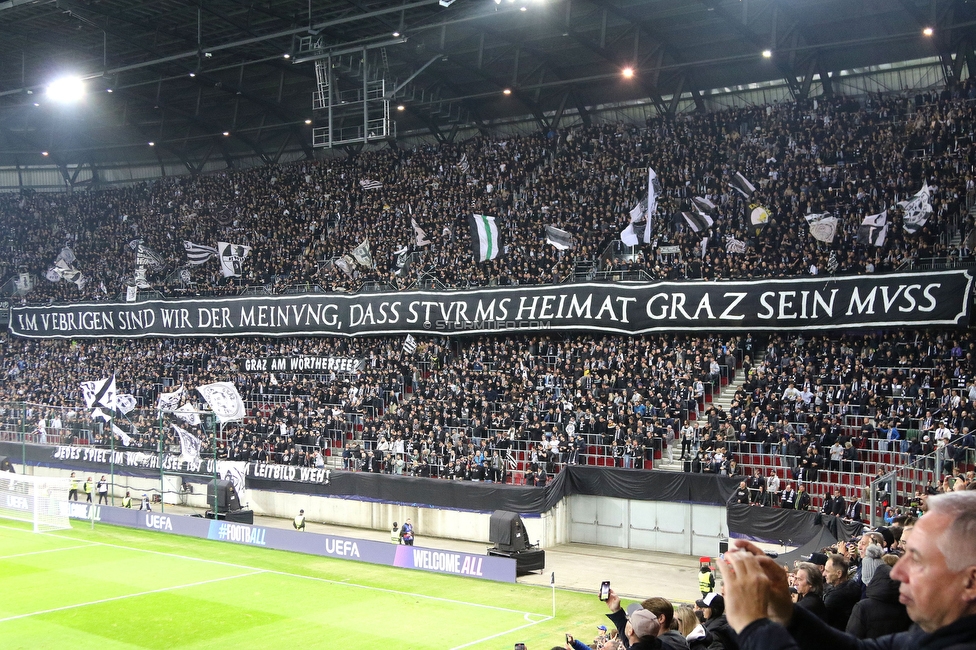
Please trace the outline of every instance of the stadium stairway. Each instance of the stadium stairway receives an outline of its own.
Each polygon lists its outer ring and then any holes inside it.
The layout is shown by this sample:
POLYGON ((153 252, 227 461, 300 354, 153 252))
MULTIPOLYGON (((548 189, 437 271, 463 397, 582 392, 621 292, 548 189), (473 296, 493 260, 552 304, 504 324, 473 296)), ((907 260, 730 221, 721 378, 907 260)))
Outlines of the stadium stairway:
MULTIPOLYGON (((733 378, 726 384, 722 385, 721 391, 712 398, 710 404, 719 407, 727 413, 729 412, 734 397, 738 389, 744 382, 745 378, 745 374, 736 369, 733 378)), ((666 471, 680 472, 684 470, 683 463, 677 458, 680 452, 680 440, 676 441, 677 447, 675 451, 675 462, 668 465, 666 453, 662 459, 655 459, 655 469, 666 471)), ((703 411, 699 417, 704 417, 703 411)), ((704 405, 707 409, 708 404, 704 405)))

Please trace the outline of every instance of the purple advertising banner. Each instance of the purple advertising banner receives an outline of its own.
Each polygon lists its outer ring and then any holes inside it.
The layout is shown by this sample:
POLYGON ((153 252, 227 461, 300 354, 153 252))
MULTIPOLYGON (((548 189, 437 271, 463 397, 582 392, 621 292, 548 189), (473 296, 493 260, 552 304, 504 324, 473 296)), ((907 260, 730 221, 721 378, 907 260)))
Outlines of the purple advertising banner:
POLYGON ((89 507, 74 507, 69 514, 74 518, 95 520, 104 523, 214 540, 370 563, 382 565, 504 582, 516 582, 516 563, 514 559, 429 548, 397 545, 387 542, 382 542, 253 525, 105 506, 100 506, 93 510, 89 507))

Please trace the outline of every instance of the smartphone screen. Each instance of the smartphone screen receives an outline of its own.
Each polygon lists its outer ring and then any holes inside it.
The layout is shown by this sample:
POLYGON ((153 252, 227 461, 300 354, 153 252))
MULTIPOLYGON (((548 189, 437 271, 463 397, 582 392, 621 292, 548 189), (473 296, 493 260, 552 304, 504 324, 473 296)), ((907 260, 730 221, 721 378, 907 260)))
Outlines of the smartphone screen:
POLYGON ((602 601, 607 601, 609 597, 610 585, 610 581, 603 581, 600 588, 599 595, 599 599, 602 601))

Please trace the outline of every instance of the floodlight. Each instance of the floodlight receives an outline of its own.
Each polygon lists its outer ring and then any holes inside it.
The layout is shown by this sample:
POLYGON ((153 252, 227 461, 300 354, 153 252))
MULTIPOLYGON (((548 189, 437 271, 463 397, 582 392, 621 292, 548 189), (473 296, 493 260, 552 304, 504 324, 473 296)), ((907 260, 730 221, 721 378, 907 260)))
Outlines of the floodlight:
POLYGON ((933 28, 931 27, 925 27, 923 30, 923 35, 927 36, 932 36, 934 32, 933 28))
POLYGON ((762 54, 763 58, 771 58, 772 56, 772 51, 768 49, 762 51, 762 54))
POLYGON ((622 70, 622 76, 626 78, 632 78, 634 74, 634 70, 630 67, 627 67, 622 70))
POLYGON ((47 86, 47 96, 52 100, 63 103, 70 103, 78 101, 84 96, 85 90, 83 80, 79 77, 70 76, 57 79, 47 86))

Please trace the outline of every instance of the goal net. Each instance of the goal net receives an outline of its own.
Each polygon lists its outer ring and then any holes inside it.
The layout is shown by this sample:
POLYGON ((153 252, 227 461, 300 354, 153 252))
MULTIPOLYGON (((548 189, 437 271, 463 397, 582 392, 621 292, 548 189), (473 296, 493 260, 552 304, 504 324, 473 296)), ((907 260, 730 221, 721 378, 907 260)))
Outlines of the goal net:
POLYGON ((9 473, 0 473, 0 518, 12 519, 32 523, 34 532, 70 528, 67 504, 67 500, 70 482, 68 478, 24 475, 9 473))

